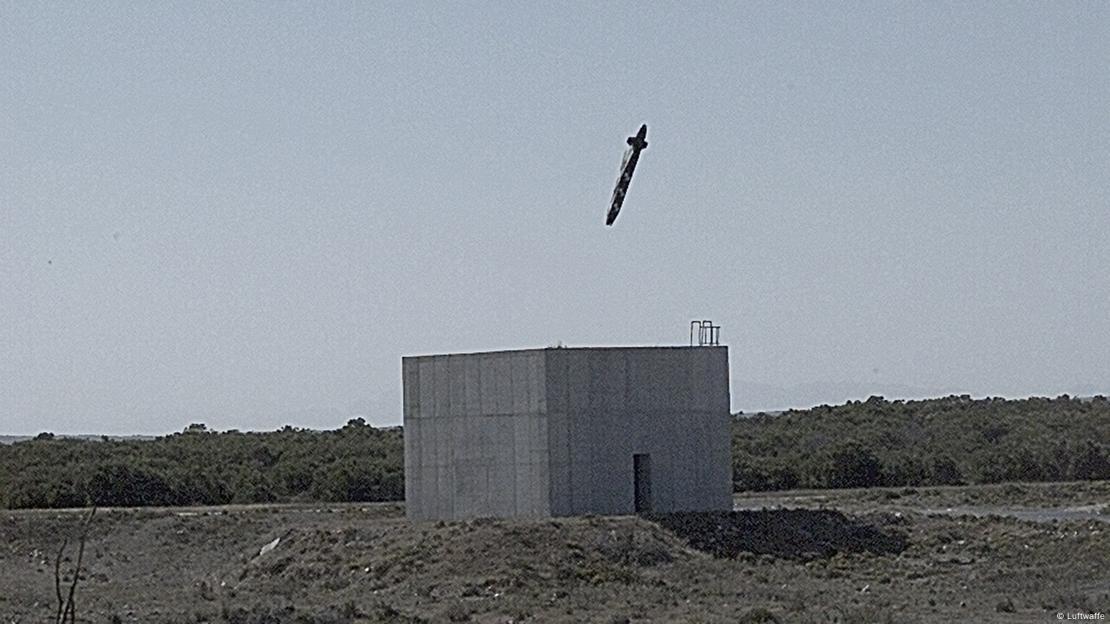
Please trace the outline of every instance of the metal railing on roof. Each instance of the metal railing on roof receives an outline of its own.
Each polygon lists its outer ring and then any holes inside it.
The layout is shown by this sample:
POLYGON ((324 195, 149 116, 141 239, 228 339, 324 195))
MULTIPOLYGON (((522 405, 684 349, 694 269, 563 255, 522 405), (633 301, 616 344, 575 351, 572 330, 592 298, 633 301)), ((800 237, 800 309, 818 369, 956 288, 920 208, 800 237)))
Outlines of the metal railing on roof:
POLYGON ((695 346, 695 331, 696 329, 697 341, 696 346, 719 346, 720 332, 720 326, 712 324, 711 320, 696 320, 691 322, 690 327, 690 346, 695 346))

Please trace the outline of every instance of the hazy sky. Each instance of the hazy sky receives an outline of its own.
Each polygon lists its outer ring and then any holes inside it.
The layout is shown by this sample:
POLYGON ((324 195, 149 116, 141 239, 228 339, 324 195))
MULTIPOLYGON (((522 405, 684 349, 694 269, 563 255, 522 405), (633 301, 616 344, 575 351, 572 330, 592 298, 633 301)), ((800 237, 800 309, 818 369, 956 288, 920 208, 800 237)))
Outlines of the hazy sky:
POLYGON ((400 359, 403 355, 529 347, 687 343, 690 319, 713 318, 730 348, 734 409, 772 408, 865 396, 954 392, 1004 396, 1110 393, 1110 9, 1106 3, 568 4, 555 8, 466 3, 184 3, 6 3, 0 6, 0 432, 162 433, 198 420, 218 428, 336 427, 359 413, 378 425, 400 423, 400 359), (615 227, 602 225, 626 138, 646 121, 649 143, 615 227))

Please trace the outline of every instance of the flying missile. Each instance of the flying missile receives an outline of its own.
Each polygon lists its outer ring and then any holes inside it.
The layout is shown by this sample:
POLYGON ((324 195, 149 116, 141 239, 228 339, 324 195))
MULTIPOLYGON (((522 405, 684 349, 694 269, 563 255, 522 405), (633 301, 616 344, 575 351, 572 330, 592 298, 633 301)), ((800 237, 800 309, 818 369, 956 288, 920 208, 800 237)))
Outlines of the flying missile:
POLYGON ((648 144, 646 140, 647 127, 644 123, 635 136, 628 137, 626 141, 629 147, 624 154, 620 170, 620 174, 614 189, 606 221, 606 226, 611 226, 615 221, 620 211, 638 160, 641 151, 646 148, 648 144))

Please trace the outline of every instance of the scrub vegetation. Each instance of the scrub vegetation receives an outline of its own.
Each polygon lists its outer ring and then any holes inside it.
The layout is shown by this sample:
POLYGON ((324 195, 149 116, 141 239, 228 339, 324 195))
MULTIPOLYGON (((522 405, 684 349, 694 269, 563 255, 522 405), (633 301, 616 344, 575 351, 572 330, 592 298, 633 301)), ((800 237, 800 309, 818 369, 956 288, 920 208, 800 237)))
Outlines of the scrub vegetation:
POLYGON ((1110 479, 1110 401, 1103 397, 1009 400, 993 398, 975 400, 965 395, 918 401, 886 401, 882 397, 773 415, 735 416, 733 427, 733 468, 735 491, 763 491, 802 488, 844 488, 886 486, 919 486, 1110 479))
POLYGON ((202 424, 191 425, 183 432, 150 440, 96 440, 66 439, 42 433, 35 439, 0 447, 0 501, 8 508, 53 508, 95 505, 110 507, 211 505, 274 502, 323 501, 353 501, 368 502, 404 499, 402 434, 400 428, 374 428, 357 419, 334 431, 314 431, 291 428, 265 433, 211 432, 202 424))
MULTIPOLYGON (((733 475, 735 491, 891 486, 922 486, 1110 479, 1110 401, 1104 398, 973 399, 957 396, 921 401, 889 401, 878 398, 773 415, 735 415, 733 422, 733 475)), ((355 418, 336 431, 313 431, 289 427, 269 433, 214 432, 197 423, 182 432, 150 440, 70 440, 44 433, 34 439, 0 447, 0 505, 10 508, 43 508, 105 506, 209 505, 278 502, 368 502, 404 500, 402 429, 374 428, 355 418)))

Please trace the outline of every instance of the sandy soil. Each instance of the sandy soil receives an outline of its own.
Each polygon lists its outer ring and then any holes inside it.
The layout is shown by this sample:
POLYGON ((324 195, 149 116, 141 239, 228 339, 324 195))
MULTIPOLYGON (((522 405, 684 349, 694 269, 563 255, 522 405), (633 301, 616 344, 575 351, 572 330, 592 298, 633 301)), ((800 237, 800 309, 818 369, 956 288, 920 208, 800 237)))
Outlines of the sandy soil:
MULTIPOLYGON (((1110 525, 1095 519, 1038 522, 1008 517, 921 513, 952 505, 992 505, 1002 508, 1107 506, 1110 484, 781 493, 737 497, 740 512, 659 516, 410 524, 399 505, 265 506, 183 509, 102 509, 93 522, 77 594, 79 622, 279 623, 430 622, 1053 622, 1069 614, 1110 611, 1110 525)), ((0 512, 0 623, 52 622, 55 611, 54 557, 64 537, 72 538, 62 569, 71 569, 81 513, 60 511, 0 512)))

